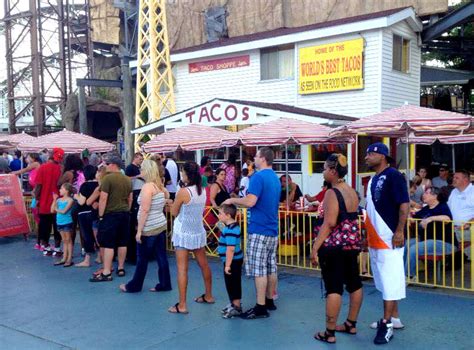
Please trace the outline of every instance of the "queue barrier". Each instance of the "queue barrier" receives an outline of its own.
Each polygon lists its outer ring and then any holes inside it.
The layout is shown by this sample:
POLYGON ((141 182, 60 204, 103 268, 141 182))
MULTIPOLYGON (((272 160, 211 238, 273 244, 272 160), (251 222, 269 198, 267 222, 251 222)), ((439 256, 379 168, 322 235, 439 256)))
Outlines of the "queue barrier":
MULTIPOLYGON (((409 219, 407 223, 406 252, 406 271, 410 271, 410 267, 415 264, 415 275, 407 279, 407 284, 469 291, 474 292, 474 264, 471 258, 474 254, 474 247, 471 243, 474 239, 474 222, 470 222, 464 227, 458 227, 451 220, 443 224, 441 249, 436 245, 430 250, 427 245, 427 230, 420 226, 421 220, 415 219, 409 219), (453 234, 450 245, 455 248, 449 251, 445 237, 449 226, 458 238, 459 243, 456 247, 453 234)), ((313 213, 279 210, 279 246, 277 254, 277 263, 282 266, 301 269, 320 270, 311 263, 312 244, 315 237, 314 230, 317 224, 317 216, 313 213)), ((221 227, 217 220, 217 210, 211 207, 206 207, 203 216, 203 223, 207 236, 206 253, 210 256, 218 257, 217 250, 221 227)), ((372 279, 368 249, 363 246, 359 259, 361 276, 372 279)), ((247 239, 247 233, 248 213, 247 209, 239 209, 237 219, 240 225, 243 238, 241 249, 245 250, 247 239)), ((167 250, 173 250, 171 241, 173 222, 173 217, 167 212, 168 219, 167 240, 167 250)), ((36 225, 33 219, 30 206, 32 200, 26 197, 25 201, 30 222, 32 229, 36 230, 36 225)), ((362 217, 359 217, 359 228, 364 242, 365 236, 365 231, 362 217)))

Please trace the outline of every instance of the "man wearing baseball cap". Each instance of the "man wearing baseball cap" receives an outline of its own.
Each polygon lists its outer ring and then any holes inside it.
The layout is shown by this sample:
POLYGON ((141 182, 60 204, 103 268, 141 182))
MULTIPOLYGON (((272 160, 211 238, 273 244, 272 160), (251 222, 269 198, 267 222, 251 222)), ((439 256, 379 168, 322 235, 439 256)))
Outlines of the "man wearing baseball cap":
POLYGON ((406 292, 403 256, 404 252, 404 232, 409 212, 409 197, 406 180, 402 174, 390 166, 391 159, 388 148, 384 143, 374 143, 368 147, 365 159, 368 166, 376 173, 371 179, 368 185, 367 196, 367 215, 366 222, 367 236, 372 270, 376 288, 382 292, 384 309, 383 318, 373 325, 377 328, 377 333, 374 339, 374 344, 386 344, 393 338, 393 328, 403 328, 398 312, 398 300, 406 298, 406 292))
POLYGON ((37 172, 36 179, 36 185, 34 189, 34 193, 36 200, 40 219, 38 229, 38 234, 40 239, 41 247, 43 254, 48 256, 61 254, 60 247, 61 241, 61 237, 56 227, 56 214, 51 212, 51 206, 53 202, 53 194, 58 194, 58 182, 61 175, 61 166, 64 156, 64 150, 60 148, 53 148, 52 154, 48 161, 40 166, 37 172), (54 251, 49 245, 50 234, 52 230, 53 228, 54 234, 55 246, 54 251))
POLYGON ((100 192, 98 214, 99 218, 98 237, 98 242, 103 252, 103 271, 90 279, 91 282, 105 282, 112 281, 112 267, 114 254, 114 250, 117 246, 118 258, 118 264, 117 275, 120 277, 125 276, 124 264, 127 252, 127 246, 129 238, 129 230, 130 210, 132 202, 132 187, 130 178, 122 174, 123 162, 121 158, 117 155, 112 155, 105 158, 108 173, 102 180, 99 187, 100 192))

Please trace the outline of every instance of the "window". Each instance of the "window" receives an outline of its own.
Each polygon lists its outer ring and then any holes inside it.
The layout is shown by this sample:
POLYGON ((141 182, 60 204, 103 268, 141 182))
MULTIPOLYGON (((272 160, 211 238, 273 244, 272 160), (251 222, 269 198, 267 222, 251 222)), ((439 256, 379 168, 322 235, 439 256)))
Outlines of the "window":
POLYGON ((275 155, 273 163, 273 168, 277 173, 281 173, 286 172, 286 164, 288 164, 288 173, 301 173, 302 169, 301 152, 301 146, 297 145, 287 145, 288 160, 286 160, 286 155, 285 146, 275 146, 269 147, 273 149, 275 155))
POLYGON ((324 164, 327 159, 331 154, 336 153, 341 153, 347 157, 347 144, 319 144, 317 145, 312 145, 311 150, 312 172, 315 173, 322 173, 324 169, 324 164))
POLYGON ((294 46, 293 45, 289 46, 284 46, 267 48, 260 51, 261 80, 282 79, 294 77, 294 46))
POLYGON ((405 73, 409 71, 409 53, 410 41, 398 35, 393 35, 393 42, 392 65, 392 69, 405 73))

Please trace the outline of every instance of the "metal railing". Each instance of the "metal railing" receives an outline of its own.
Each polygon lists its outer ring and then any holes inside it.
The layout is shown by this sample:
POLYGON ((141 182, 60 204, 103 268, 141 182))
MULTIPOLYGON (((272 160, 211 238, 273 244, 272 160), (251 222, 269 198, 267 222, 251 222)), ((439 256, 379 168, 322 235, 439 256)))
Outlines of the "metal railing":
MULTIPOLYGON (((474 264, 470 257, 474 256, 474 247, 471 243, 474 239, 474 221, 460 228, 451 221, 444 223, 441 235, 441 239, 436 242, 430 242, 429 231, 420 226, 421 220, 415 219, 409 219, 407 226, 407 233, 405 249, 405 268, 407 275, 407 284, 453 289, 474 292, 474 264), (448 238, 450 229, 454 233, 448 238), (411 268, 415 273, 410 277, 411 268)), ((303 269, 320 270, 316 267, 311 264, 312 243, 315 237, 315 228, 317 224, 317 215, 314 213, 279 210, 279 246, 277 256, 278 265, 303 269)), ((206 251, 209 256, 218 256, 217 250, 220 233, 222 228, 217 219, 217 210, 211 207, 206 207, 203 217, 203 223, 207 236, 207 242, 206 251)), ((239 209, 237 219, 240 225, 242 234, 242 249, 246 251, 248 214, 247 209, 239 209)), ((359 259, 361 276, 371 278, 371 273, 368 250, 364 244, 359 259)), ((172 250, 171 240, 173 223, 173 217, 167 212, 168 219, 167 242, 167 249, 172 250)), ((36 230, 36 225, 33 219, 30 207, 31 199, 26 197, 25 201, 32 230, 36 230)), ((359 226, 363 241, 365 241, 365 229, 361 218, 359 218, 359 226)), ((432 234, 438 237, 435 225, 432 234)))

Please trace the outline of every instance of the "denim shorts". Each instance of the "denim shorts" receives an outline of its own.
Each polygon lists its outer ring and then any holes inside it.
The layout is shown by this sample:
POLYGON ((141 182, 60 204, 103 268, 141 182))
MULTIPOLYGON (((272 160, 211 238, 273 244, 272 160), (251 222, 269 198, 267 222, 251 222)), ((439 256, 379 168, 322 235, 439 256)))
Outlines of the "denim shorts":
POLYGON ((71 223, 69 224, 61 225, 57 225, 58 232, 59 231, 68 232, 72 232, 73 230, 73 226, 72 228, 73 224, 71 223))

